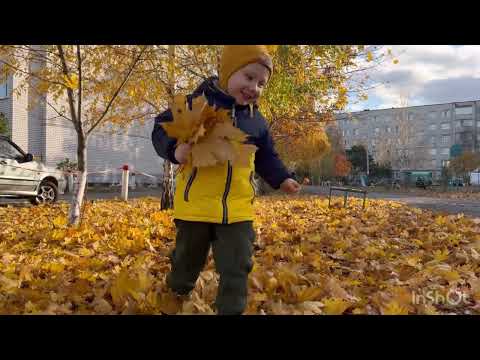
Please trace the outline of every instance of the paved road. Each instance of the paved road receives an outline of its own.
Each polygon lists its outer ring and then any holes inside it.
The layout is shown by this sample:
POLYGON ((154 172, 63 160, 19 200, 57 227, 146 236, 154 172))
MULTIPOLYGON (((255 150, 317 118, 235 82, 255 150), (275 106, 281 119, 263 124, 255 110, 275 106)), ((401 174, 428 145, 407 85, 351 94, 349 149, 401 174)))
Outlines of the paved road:
MULTIPOLYGON (((113 199, 117 198, 120 199, 120 190, 113 192, 99 192, 91 191, 87 192, 86 196, 87 200, 106 199, 113 199)), ((129 195, 129 199, 145 197, 150 196, 157 197, 161 197, 161 189, 158 188, 154 189, 146 189, 138 190, 134 191, 130 190, 129 195)), ((12 199, 0 198, 0 206, 12 205, 19 206, 31 206, 27 200, 17 199, 12 199)), ((69 202, 71 198, 72 194, 65 194, 59 196, 59 201, 65 201, 69 202)))
MULTIPOLYGON (((463 214, 475 217, 480 217, 480 202, 474 200, 452 199, 448 199, 429 197, 414 196, 407 194, 398 194, 392 193, 388 194, 371 192, 373 193, 368 193, 367 198, 374 199, 392 200, 402 202, 414 207, 452 214, 465 213, 463 214)), ((327 188, 309 186, 304 188, 304 192, 312 194, 319 194, 328 195, 328 188, 327 188)), ((349 194, 349 196, 361 197, 364 195, 354 194, 349 194)), ((335 195, 343 195, 343 193, 336 192, 335 195)))
MULTIPOLYGON (((403 202, 414 207, 453 214, 463 213, 467 215, 480 218, 480 201, 435 198, 431 197, 421 197, 404 194, 389 194, 372 192, 368 194, 368 198, 373 199, 393 200, 403 202)), ((136 198, 150 196, 157 197, 161 197, 161 189, 144 189, 140 191, 129 191, 129 198, 136 198)), ((116 192, 90 192, 86 193, 89 200, 98 199, 107 199, 120 198, 120 191, 116 192)), ((306 185, 302 191, 304 193, 328 195, 328 188, 315 187, 306 185)), ((10 200, 0 199, 0 206, 8 204, 15 204, 19 206, 31 206, 28 202, 17 200, 10 200)), ((60 201, 69 201, 71 196, 69 194, 60 196, 60 201)), ((349 194, 349 197, 354 196, 361 197, 361 195, 349 194)), ((341 193, 336 194, 341 196, 341 193)))

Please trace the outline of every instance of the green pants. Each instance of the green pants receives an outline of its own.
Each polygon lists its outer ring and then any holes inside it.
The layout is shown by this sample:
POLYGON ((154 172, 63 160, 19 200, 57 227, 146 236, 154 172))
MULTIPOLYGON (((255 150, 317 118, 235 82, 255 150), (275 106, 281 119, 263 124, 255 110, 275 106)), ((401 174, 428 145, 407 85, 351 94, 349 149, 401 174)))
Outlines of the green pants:
POLYGON ((179 220, 174 220, 177 228, 176 246, 171 255, 172 270, 167 277, 167 285, 175 292, 182 295, 190 293, 193 289, 200 273, 205 265, 210 247, 212 247, 216 269, 220 276, 220 281, 215 305, 218 314, 240 315, 244 312, 247 302, 248 275, 253 267, 252 257, 255 234, 251 220, 227 225, 179 220))

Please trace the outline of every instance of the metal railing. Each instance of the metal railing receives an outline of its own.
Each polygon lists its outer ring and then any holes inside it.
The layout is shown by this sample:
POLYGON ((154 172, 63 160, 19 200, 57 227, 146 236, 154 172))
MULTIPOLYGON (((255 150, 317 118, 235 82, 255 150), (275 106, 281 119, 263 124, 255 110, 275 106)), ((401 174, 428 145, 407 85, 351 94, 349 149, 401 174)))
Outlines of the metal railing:
POLYGON ((360 193, 364 195, 363 198, 363 204, 362 209, 365 209, 366 200, 367 190, 356 189, 354 188, 341 187, 331 186, 329 192, 329 208, 331 205, 331 199, 332 191, 337 191, 344 192, 344 207, 346 208, 347 203, 348 193, 360 193))

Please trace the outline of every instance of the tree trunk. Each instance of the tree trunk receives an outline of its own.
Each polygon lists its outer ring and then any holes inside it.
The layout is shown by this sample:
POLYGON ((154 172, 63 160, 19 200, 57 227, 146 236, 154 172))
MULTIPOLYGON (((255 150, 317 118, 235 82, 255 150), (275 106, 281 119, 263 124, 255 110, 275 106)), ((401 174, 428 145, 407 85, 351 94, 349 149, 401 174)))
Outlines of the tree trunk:
POLYGON ((82 205, 84 198, 87 182, 87 152, 86 139, 84 135, 80 133, 77 133, 78 143, 77 151, 78 171, 78 186, 72 197, 70 206, 69 215, 69 224, 77 227, 80 223, 82 214, 82 205))
MULTIPOLYGON (((164 162, 163 180, 162 182, 163 188, 161 204, 161 210, 169 209, 173 208, 174 188, 174 173, 173 164, 169 163, 171 162, 166 160, 164 162)), ((168 45, 168 61, 169 59, 168 68, 168 92, 170 99, 169 103, 173 105, 173 101, 175 92, 175 45, 168 45)))
POLYGON ((163 176, 163 180, 162 185, 163 189, 161 203, 161 209, 164 210, 173 208, 174 190, 174 168, 173 164, 169 161, 165 160, 164 163, 163 176))

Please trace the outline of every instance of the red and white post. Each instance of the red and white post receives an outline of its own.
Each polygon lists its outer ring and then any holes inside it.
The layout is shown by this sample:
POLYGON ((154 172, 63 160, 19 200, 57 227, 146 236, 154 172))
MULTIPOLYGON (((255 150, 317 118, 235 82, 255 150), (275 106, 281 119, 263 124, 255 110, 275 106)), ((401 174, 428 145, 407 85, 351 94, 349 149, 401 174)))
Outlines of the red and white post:
POLYGON ((128 191, 129 173, 129 169, 128 165, 124 165, 122 168, 122 181, 121 196, 124 201, 128 201, 128 191))

